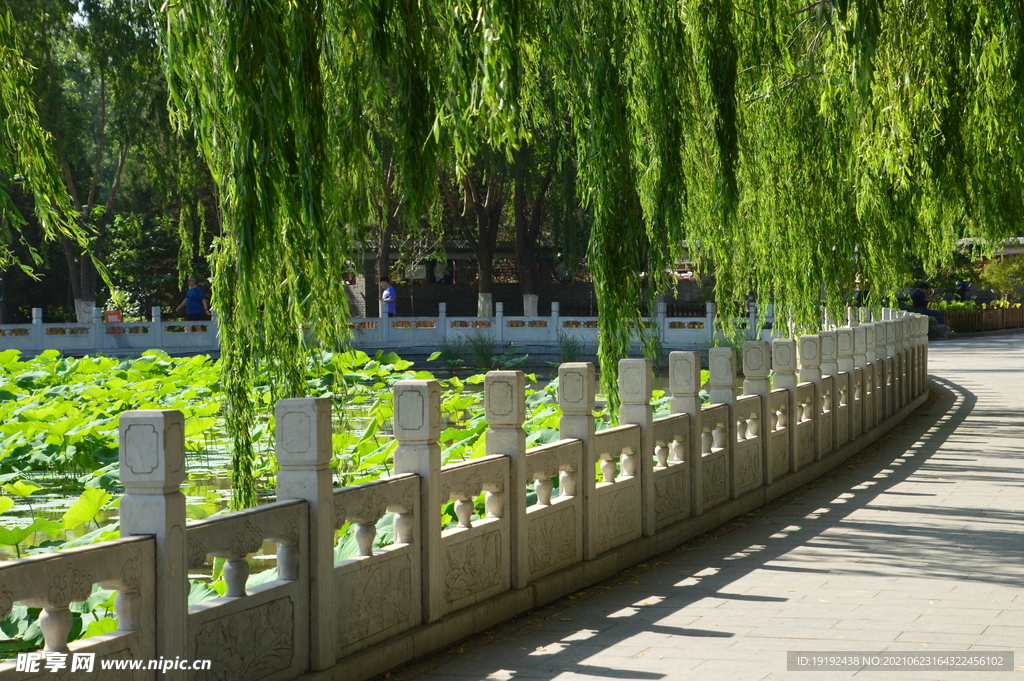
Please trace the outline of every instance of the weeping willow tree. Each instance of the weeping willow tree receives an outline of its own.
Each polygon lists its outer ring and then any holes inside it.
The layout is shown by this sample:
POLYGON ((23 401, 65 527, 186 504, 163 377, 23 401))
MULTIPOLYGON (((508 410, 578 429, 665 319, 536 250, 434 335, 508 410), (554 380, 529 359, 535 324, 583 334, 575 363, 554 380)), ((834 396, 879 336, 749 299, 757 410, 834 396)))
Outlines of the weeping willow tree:
POLYGON ((482 149, 513 156, 529 135, 533 73, 549 73, 570 125, 579 198, 593 219, 589 256, 598 301, 601 378, 614 404, 617 360, 639 334, 644 303, 667 286, 666 272, 687 247, 704 269, 716 272, 716 296, 725 319, 735 316, 751 289, 764 301, 774 295, 777 313, 795 332, 816 328, 823 307, 837 316, 858 280, 882 303, 905 282, 912 259, 938 268, 961 235, 997 239, 1016 230, 1024 214, 1022 115, 1024 111, 1024 5, 1014 0, 771 0, 743 5, 733 0, 366 0, 346 4, 333 0, 181 0, 166 4, 166 56, 175 120, 196 131, 221 193, 224 236, 218 248, 215 290, 222 321, 229 422, 235 430, 236 505, 252 504, 249 390, 257 361, 269 362, 276 396, 301 395, 308 326, 315 343, 332 346, 345 342, 347 308, 341 276, 372 210, 366 197, 379 190, 373 121, 388 120, 407 219, 418 220, 436 196, 437 163, 465 174, 482 149))
POLYGON ((32 275, 32 265, 42 262, 35 248, 22 237, 22 229, 27 219, 18 209, 12 197, 14 191, 25 191, 33 197, 34 212, 45 239, 53 241, 63 235, 83 248, 87 238, 72 217, 71 203, 55 161, 50 137, 40 124, 30 85, 34 68, 25 60, 22 45, 23 37, 8 8, 0 3, 0 127, 0 271, 12 266, 19 266, 32 275), (21 240, 33 262, 19 262, 10 245, 15 239, 21 240))

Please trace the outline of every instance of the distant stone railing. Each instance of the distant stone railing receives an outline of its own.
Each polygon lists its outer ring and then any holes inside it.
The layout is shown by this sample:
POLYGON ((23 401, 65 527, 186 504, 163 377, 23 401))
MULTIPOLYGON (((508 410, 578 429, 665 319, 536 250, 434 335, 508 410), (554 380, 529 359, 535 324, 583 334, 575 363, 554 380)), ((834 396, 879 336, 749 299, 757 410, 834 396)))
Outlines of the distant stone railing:
POLYGON ((163 321, 159 307, 153 307, 150 321, 139 322, 108 323, 103 321, 102 310, 96 307, 92 323, 44 323, 41 308, 33 308, 31 324, 0 324, 0 351, 15 349, 26 355, 34 355, 52 348, 66 354, 80 355, 93 354, 135 354, 150 349, 160 349, 172 354, 217 352, 219 348, 216 311, 208 321, 163 321))
MULTIPOLYGON (((394 472, 390 477, 357 486, 332 489, 330 400, 289 398, 276 405, 277 503, 188 523, 180 486, 185 477, 183 418, 179 411, 127 411, 120 419, 121 513, 121 540, 0 564, 0 618, 17 602, 44 608, 40 620, 48 651, 95 652, 99 658, 211 659, 213 667, 205 673, 171 671, 160 678, 286 679, 367 679, 607 577, 814 480, 885 434, 927 399, 927 317, 885 310, 884 319, 786 340, 746 342, 743 355, 744 395, 736 396, 734 349, 710 349, 710 405, 701 405, 701 361, 697 352, 672 352, 669 361, 670 416, 652 418, 652 365, 645 359, 622 359, 619 364, 620 426, 596 431, 594 366, 569 362, 559 368, 560 441, 528 449, 525 443, 525 379, 520 371, 491 371, 485 379, 486 456, 442 467, 440 385, 434 380, 402 380, 394 386, 394 472), (70 603, 86 599, 94 583, 118 589, 118 631, 67 645, 70 603), (209 562, 211 557, 223 558, 227 594, 189 606, 187 573, 209 562), (278 569, 275 580, 246 589, 247 557, 275 543, 278 569), (356 557, 334 561, 336 531, 347 523, 355 526, 356 557), (394 543, 376 548, 376 522, 394 513, 394 543), (453 501, 457 527, 442 528, 442 507, 453 501), (527 487, 532 486, 537 502, 527 506, 527 487), (486 499, 482 511, 473 502, 482 493, 486 499)), ((0 665, 0 680, 50 677, 48 672, 27 673, 0 665)))
MULTIPOLYGON (((358 348, 397 346, 418 346, 435 348, 446 342, 456 342, 484 336, 498 344, 557 344, 564 335, 593 348, 597 343, 598 317, 561 316, 559 303, 552 302, 550 316, 505 316, 503 303, 495 303, 494 317, 449 317, 445 303, 439 304, 438 316, 396 317, 383 316, 350 319, 354 346, 358 348)), ((695 317, 668 317, 665 303, 657 303, 655 316, 642 319, 644 326, 653 331, 664 347, 694 349, 713 344, 717 326, 715 303, 706 303, 706 315, 695 317)), ((769 330, 760 331, 759 324, 773 321, 758 318, 756 309, 752 306, 748 316, 736 322, 748 329, 748 338, 771 338, 769 330)))

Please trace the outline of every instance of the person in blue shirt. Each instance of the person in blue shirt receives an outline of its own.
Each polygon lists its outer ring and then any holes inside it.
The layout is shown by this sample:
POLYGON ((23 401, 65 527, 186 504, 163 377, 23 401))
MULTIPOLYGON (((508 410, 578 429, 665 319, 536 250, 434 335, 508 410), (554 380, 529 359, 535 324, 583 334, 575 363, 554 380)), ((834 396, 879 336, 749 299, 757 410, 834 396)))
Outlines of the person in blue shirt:
POLYGON ((394 316, 396 313, 396 294, 394 289, 390 282, 389 277, 380 277, 380 282, 381 296, 378 300, 386 303, 388 316, 394 316))
MULTIPOLYGON (((188 279, 189 288, 186 294, 186 298, 177 306, 176 310, 180 312, 184 307, 186 315, 187 321, 205 321, 208 317, 210 313, 207 296, 202 288, 198 286, 196 278, 193 276, 188 279)), ((197 326, 193 326, 190 330, 195 331, 202 330, 197 326)))

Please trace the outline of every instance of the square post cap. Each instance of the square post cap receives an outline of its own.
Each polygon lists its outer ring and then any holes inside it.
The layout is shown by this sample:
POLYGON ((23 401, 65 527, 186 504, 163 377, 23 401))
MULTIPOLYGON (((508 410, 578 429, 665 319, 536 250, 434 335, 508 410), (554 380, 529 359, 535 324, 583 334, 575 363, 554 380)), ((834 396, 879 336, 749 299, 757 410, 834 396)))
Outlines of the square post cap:
POLYGON ((395 382, 393 390, 393 404, 394 410, 393 427, 395 438, 400 444, 430 444, 436 442, 440 434, 440 413, 441 393, 439 381, 431 380, 406 380, 395 382))
POLYGON ((699 352, 691 351, 672 351, 669 357, 669 382, 671 394, 676 397, 689 396, 699 393, 701 386, 701 365, 699 352))
POLYGON ((276 451, 278 463, 282 469, 297 467, 308 467, 321 468, 329 466, 332 453, 332 443, 331 402, 329 398, 292 398, 279 400, 275 406, 275 418, 276 422, 275 437, 276 451))
POLYGON ((818 335, 820 339, 820 359, 822 363, 833 363, 837 362, 838 356, 837 339, 837 335, 836 331, 821 331, 818 335))
POLYGON ((166 494, 177 492, 186 475, 184 449, 184 416, 180 410, 134 410, 122 413, 119 419, 119 456, 120 478, 128 494, 166 494))
POLYGON ((526 416, 525 391, 525 374, 521 371, 491 371, 486 374, 485 381, 485 420, 491 427, 500 426, 521 426, 526 416))
POLYGON ((593 364, 588 362, 577 362, 560 364, 559 371, 558 402, 564 414, 591 414, 595 408, 596 404, 595 394, 596 390, 595 369, 593 364))
POLYGON ((618 366, 618 383, 620 400, 622 404, 646 404, 650 402, 651 394, 653 387, 653 370, 651 360, 647 359, 634 358, 632 359, 620 359, 618 366))
POLYGON ((815 334, 810 334, 806 335, 802 335, 800 339, 800 365, 803 367, 820 367, 821 357, 820 347, 821 343, 819 336, 815 334))
POLYGON ((745 342, 743 346, 743 373, 745 377, 750 379, 761 378, 767 378, 770 372, 770 344, 766 341, 755 340, 745 342))
POLYGON ((776 373, 795 373, 796 369, 796 342, 791 339, 773 339, 772 344, 772 365, 776 373))
POLYGON ((709 349, 709 384, 712 388, 733 389, 735 382, 735 349, 731 347, 715 347, 709 349))

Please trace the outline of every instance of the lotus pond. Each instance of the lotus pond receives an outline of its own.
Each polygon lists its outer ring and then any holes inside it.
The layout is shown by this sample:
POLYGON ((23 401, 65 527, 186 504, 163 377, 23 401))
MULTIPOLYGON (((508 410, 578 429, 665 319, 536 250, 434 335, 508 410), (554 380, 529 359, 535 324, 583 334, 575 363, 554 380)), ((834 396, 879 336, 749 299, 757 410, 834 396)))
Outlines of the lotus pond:
MULTIPOLYGON (((122 412, 133 409, 179 409, 186 418, 187 514, 192 520, 226 511, 230 490, 230 451, 221 407, 220 364, 206 356, 174 358, 154 349, 133 360, 102 357, 67 358, 52 350, 29 359, 12 350, 0 352, 0 561, 119 537, 118 507, 122 490, 118 476, 117 419, 122 412)), ((484 456, 485 421, 482 403, 484 374, 436 376, 393 354, 352 352, 320 353, 305 368, 309 395, 330 398, 335 403, 332 466, 337 486, 362 483, 390 474, 395 443, 391 431, 391 387, 397 380, 437 378, 442 386, 442 456, 445 463, 484 456)), ((256 384, 252 396, 259 409, 252 435, 256 454, 254 469, 262 502, 274 501, 275 471, 273 402, 269 383, 256 384)), ((558 439, 557 380, 546 381, 528 373, 526 433, 529 447, 558 439)), ((19 606, 0 625, 0 656, 34 648, 41 643, 36 610, 19 606)), ((113 630, 113 592, 96 588, 88 603, 72 605, 75 616, 72 639, 113 630)), ((192 577, 192 603, 224 593, 219 560, 192 577)), ((272 544, 263 555, 253 556, 252 584, 276 577, 272 544)), ((338 531, 337 561, 355 555, 355 542, 348 527, 338 531)), ((390 516, 378 523, 377 545, 383 546, 393 541, 390 516)), ((667 414, 667 397, 655 391, 655 415, 667 414)), ((445 508, 446 521, 455 522, 453 508, 445 508)), ((609 423, 608 413, 601 413, 599 428, 609 423)))

